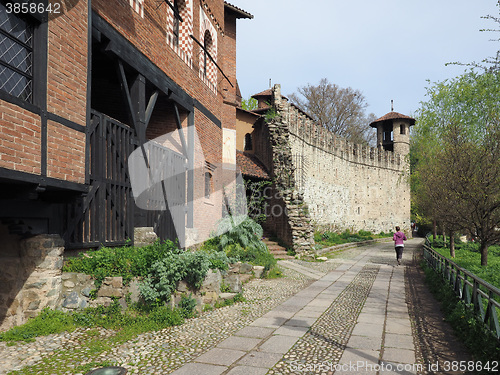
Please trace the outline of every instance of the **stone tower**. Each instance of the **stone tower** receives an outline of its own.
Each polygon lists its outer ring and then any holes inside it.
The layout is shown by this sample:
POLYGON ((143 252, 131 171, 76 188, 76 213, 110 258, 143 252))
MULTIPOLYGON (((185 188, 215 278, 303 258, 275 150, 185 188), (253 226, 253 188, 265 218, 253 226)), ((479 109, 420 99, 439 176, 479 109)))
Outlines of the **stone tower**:
POLYGON ((402 155, 407 155, 409 152, 409 127, 415 124, 415 119, 405 115, 392 111, 385 115, 370 124, 370 126, 377 129, 377 147, 389 151, 402 155))

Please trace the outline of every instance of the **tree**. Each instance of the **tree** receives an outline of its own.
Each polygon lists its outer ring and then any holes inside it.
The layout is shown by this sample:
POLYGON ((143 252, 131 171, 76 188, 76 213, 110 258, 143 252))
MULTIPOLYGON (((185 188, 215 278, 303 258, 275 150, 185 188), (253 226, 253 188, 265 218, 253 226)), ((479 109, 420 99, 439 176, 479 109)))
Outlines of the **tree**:
POLYGON ((294 93, 288 96, 292 102, 307 113, 320 125, 340 136, 357 143, 375 144, 375 134, 372 128, 368 124, 376 119, 374 114, 366 115, 365 112, 367 105, 365 98, 359 90, 355 90, 351 88, 342 88, 335 84, 331 83, 326 78, 322 78, 317 86, 308 84, 297 89, 298 93, 294 93))
POLYGON ((487 252, 490 245, 500 242, 500 92, 498 88, 500 84, 500 72, 490 72, 482 74, 470 72, 454 79, 436 84, 427 90, 428 101, 423 103, 418 113, 412 141, 412 151, 415 162, 414 177, 419 180, 414 191, 416 200, 425 208, 427 214, 441 221, 453 231, 458 230, 467 231, 479 241, 481 254, 481 265, 487 265, 487 252))
POLYGON ((250 111, 254 110, 258 108, 258 101, 254 98, 251 97, 247 99, 242 99, 241 105, 242 109, 249 111, 250 111))
MULTIPOLYGON (((469 63, 456 62, 445 64, 468 66, 474 68, 478 68, 487 72, 492 72, 500 70, 500 50, 496 51, 495 56, 485 58, 479 63, 475 62, 469 63)), ((500 28, 499 30, 498 27, 500 27, 500 16, 487 15, 482 17, 481 18, 495 22, 497 24, 497 28, 481 29, 480 32, 492 32, 496 33, 500 32, 500 28)), ((496 5, 500 14, 500 0, 498 0, 496 5)), ((490 41, 496 42, 500 41, 500 38, 492 39, 490 41)))

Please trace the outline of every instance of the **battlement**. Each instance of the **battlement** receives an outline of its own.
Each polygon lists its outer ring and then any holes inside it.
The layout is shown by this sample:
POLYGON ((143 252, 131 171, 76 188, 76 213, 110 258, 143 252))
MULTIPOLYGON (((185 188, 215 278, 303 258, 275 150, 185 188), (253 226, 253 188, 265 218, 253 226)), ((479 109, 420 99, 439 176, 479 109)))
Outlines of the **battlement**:
POLYGON ((344 138, 338 136, 314 122, 313 119, 286 99, 281 94, 280 85, 275 85, 272 90, 272 101, 281 119, 282 123, 287 124, 289 135, 298 139, 297 140, 305 143, 312 147, 319 149, 336 157, 353 163, 364 164, 369 166, 396 169, 402 169, 405 155, 402 155, 376 147, 371 147, 364 145, 351 142, 344 138))

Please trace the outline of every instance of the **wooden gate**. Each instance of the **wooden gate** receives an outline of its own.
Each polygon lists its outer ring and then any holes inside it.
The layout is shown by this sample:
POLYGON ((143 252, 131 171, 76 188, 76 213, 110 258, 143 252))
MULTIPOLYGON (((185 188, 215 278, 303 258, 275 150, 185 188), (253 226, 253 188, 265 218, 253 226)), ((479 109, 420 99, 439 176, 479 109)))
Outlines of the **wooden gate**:
MULTIPOLYGON (((67 248, 82 248, 106 246, 120 246, 134 240, 134 212, 146 218, 140 225, 152 226, 161 240, 174 240, 184 235, 184 223, 179 224, 176 231, 170 210, 166 207, 160 210, 143 210, 137 207, 133 198, 127 158, 138 145, 132 128, 96 111, 92 111, 90 124, 87 130, 88 164, 90 190, 88 194, 66 208, 66 226, 64 236, 67 248)), ((159 189, 163 186, 168 195, 169 204, 176 207, 176 220, 182 219, 178 212, 185 209, 186 169, 185 157, 153 142, 149 142, 148 160, 153 174, 175 176, 152 188, 159 189), (157 168, 164 168, 160 172, 157 168)), ((152 194, 153 197, 166 197, 162 194, 152 194)), ((151 202, 152 206, 159 202, 151 202)))
POLYGON ((133 241, 133 216, 134 205, 131 193, 131 187, 127 164, 128 155, 133 151, 133 129, 99 112, 92 111, 90 125, 87 130, 89 182, 90 186, 89 193, 75 204, 68 207, 68 227, 65 233, 66 246, 70 248, 109 246, 117 246, 125 244, 129 240, 133 241))

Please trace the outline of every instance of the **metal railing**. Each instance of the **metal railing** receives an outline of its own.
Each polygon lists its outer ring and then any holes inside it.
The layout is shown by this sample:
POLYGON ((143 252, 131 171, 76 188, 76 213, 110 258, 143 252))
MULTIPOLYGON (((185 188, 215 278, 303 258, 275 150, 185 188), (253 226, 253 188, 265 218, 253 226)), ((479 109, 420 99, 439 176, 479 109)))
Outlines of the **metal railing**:
POLYGON ((424 257, 428 265, 443 277, 444 281, 452 287, 455 293, 465 304, 469 308, 473 310, 477 317, 496 338, 500 341, 500 327, 498 317, 498 311, 500 311, 500 289, 499 289, 478 277, 437 252, 431 247, 428 238, 424 246, 424 257))

